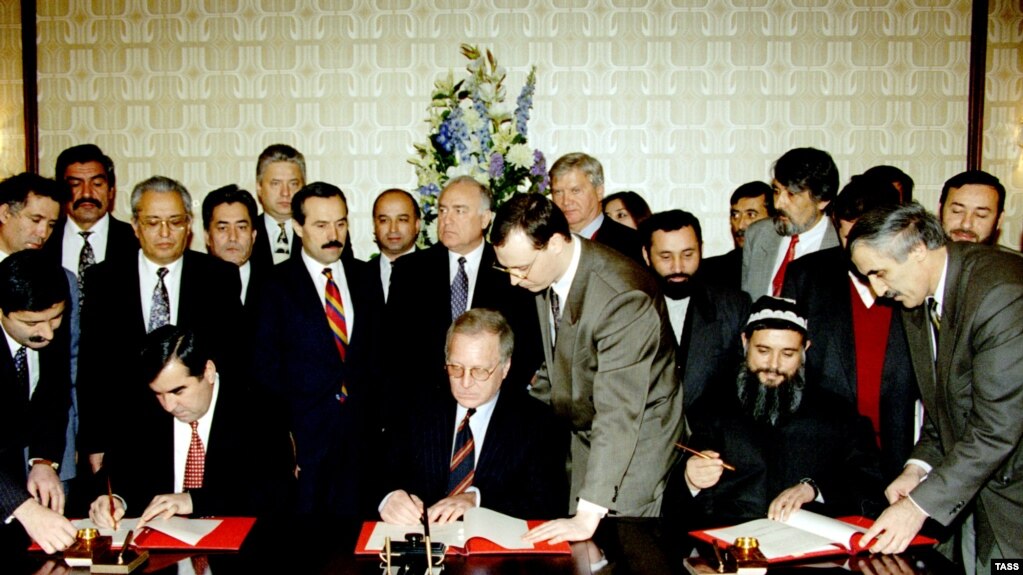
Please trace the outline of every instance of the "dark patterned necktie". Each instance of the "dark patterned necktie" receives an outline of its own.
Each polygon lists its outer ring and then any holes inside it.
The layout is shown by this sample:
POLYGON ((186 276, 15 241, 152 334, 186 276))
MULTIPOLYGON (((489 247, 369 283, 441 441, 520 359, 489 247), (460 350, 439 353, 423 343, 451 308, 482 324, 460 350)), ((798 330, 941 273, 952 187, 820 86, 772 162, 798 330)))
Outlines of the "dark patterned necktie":
POLYGON ((555 290, 551 288, 549 293, 551 310, 552 312, 554 331, 555 337, 552 343, 556 342, 557 335, 560 325, 561 318, 560 299, 555 290))
POLYGON ((77 274, 77 281, 79 292, 79 309, 84 302, 85 297, 84 284, 84 274, 87 269, 96 263, 93 249, 88 239, 93 232, 89 231, 82 231, 78 234, 83 238, 83 246, 80 252, 77 274))
POLYGON ((456 433, 454 449, 451 461, 448 485, 448 495, 453 496, 464 492, 473 483, 475 460, 473 435, 469 423, 471 416, 476 412, 475 408, 470 408, 459 425, 456 433))
POLYGON ((459 265, 459 269, 451 286, 451 318, 453 321, 466 311, 468 303, 468 277, 465 269, 466 257, 459 257, 458 261, 459 265))
POLYGON ((928 298, 927 304, 928 314, 931 324, 935 345, 935 358, 937 358, 937 353, 941 324, 941 318, 938 311, 938 301, 934 298, 928 298))
POLYGON ((23 346, 15 353, 14 362, 16 372, 18 388, 18 392, 21 397, 29 398, 29 387, 30 389, 27 356, 27 348, 23 346))
POLYGON ((273 260, 275 264, 280 263, 288 258, 290 254, 290 246, 287 238, 286 227, 286 223, 278 223, 279 229, 280 231, 275 243, 275 247, 273 255, 273 260))
POLYGON ((152 302, 149 320, 149 332, 170 323, 170 305, 168 293, 164 279, 168 272, 167 267, 162 267, 157 270, 158 280, 152 295, 152 302))

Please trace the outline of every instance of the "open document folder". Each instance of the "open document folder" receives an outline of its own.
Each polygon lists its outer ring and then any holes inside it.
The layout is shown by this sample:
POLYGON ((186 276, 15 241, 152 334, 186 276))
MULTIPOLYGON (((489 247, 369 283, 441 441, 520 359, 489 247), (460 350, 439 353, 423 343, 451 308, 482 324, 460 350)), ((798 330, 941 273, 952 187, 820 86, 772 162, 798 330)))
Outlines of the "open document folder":
MULTIPOLYGON (((531 528, 544 521, 528 521, 512 517, 484 508, 471 508, 463 515, 463 520, 443 525, 430 524, 431 542, 447 544, 448 554, 519 554, 523 553, 544 554, 572 553, 568 543, 549 545, 545 543, 531 544, 522 540, 522 536, 531 528)), ((377 554, 383 550, 386 538, 390 538, 392 542, 405 541, 405 535, 412 533, 423 534, 423 525, 399 525, 380 522, 366 522, 363 526, 355 550, 356 554, 377 554)))
MULTIPOLYGON (((869 542, 861 542, 862 535, 874 522, 864 517, 846 517, 835 519, 801 509, 793 512, 785 522, 764 518, 729 527, 691 532, 694 537, 719 546, 731 545, 738 537, 756 537, 759 542, 759 549, 770 562, 792 561, 807 558, 859 553, 870 547, 869 542)), ((936 540, 919 535, 911 541, 910 546, 935 544, 936 540)))
MULTIPOLYGON (((181 517, 174 517, 167 519, 155 519, 147 523, 140 532, 136 531, 133 543, 135 547, 151 550, 216 550, 227 551, 239 549, 255 522, 255 518, 247 517, 224 517, 204 519, 193 519, 181 517)), ((112 537, 112 548, 121 548, 129 530, 135 529, 139 519, 122 519, 118 524, 118 530, 99 528, 100 535, 112 537)), ((97 528, 90 519, 80 519, 71 522, 78 529, 97 528)), ((34 542, 29 550, 42 550, 34 542)))

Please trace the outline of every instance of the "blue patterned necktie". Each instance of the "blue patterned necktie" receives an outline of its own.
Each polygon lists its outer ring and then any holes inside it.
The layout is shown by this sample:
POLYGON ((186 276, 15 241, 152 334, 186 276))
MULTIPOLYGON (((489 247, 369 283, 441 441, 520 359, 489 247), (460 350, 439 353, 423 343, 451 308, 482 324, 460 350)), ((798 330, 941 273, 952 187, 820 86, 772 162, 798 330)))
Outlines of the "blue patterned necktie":
POLYGON ((149 332, 170 323, 170 306, 169 297, 164 279, 168 272, 167 267, 162 267, 157 270, 158 280, 152 295, 152 302, 149 320, 149 332))
POLYGON ((469 422, 470 417, 476 412, 475 408, 470 408, 459 425, 456 433, 455 442, 450 468, 448 486, 448 496, 456 495, 464 492, 474 481, 475 452, 474 441, 469 422))
POLYGON ((29 380, 27 354, 27 348, 22 345, 16 353, 14 359, 14 364, 16 373, 17 381, 19 388, 18 392, 22 397, 29 398, 29 380))
POLYGON ((460 315, 466 311, 468 302, 468 277, 465 269, 466 257, 459 257, 458 261, 459 265, 459 269, 451 286, 451 316, 452 320, 457 319, 460 315))
POLYGON ((83 238, 83 246, 80 252, 77 274, 77 281, 79 292, 79 309, 84 302, 85 297, 84 284, 84 275, 87 269, 96 263, 94 251, 88 239, 93 232, 89 231, 82 231, 78 234, 83 238))

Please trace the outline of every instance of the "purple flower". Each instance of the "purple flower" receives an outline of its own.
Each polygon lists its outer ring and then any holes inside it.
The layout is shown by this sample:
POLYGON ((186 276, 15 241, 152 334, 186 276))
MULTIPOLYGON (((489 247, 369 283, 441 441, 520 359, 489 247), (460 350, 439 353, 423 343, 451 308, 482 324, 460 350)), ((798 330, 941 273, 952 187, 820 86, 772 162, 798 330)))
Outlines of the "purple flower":
POLYGON ((517 105, 514 113, 516 129, 523 138, 527 138, 527 125, 530 115, 530 111, 532 107, 532 100, 535 89, 535 71, 531 71, 526 83, 523 87, 517 99, 517 105))
POLYGON ((499 152, 494 152, 490 159, 489 168, 488 172, 491 179, 495 180, 503 176, 504 170, 504 158, 499 152))

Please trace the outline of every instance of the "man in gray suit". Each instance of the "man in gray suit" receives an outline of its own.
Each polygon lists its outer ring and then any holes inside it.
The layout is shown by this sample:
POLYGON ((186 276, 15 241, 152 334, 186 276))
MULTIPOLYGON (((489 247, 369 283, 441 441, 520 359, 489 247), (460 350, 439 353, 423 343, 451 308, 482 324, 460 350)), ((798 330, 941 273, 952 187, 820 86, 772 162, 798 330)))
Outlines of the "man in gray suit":
POLYGON ((928 516, 946 526, 963 516, 963 561, 968 573, 988 571, 991 558, 1023 557, 1023 459, 1019 447, 1023 429, 1023 285, 1023 259, 1018 254, 973 244, 949 242, 938 219, 917 203, 903 206, 886 206, 867 213, 853 227, 848 237, 853 263, 869 279, 875 292, 900 301, 911 358, 927 414, 921 437, 903 471, 885 490, 890 505, 864 537, 879 537, 871 552, 902 552, 928 516))
POLYGON ((839 187, 839 173, 830 155, 826 152, 812 148, 797 148, 787 152, 775 162, 773 183, 775 216, 770 220, 762 220, 751 225, 746 231, 746 239, 743 249, 741 286, 754 300, 763 295, 780 296, 785 273, 789 262, 804 255, 839 245, 837 234, 824 215, 824 211, 837 194, 839 187))
POLYGON ((496 214, 492 236, 497 258, 514 284, 536 293, 545 361, 530 392, 553 406, 556 415, 571 425, 571 479, 570 508, 575 517, 551 521, 530 531, 524 538, 529 541, 578 541, 590 538, 605 515, 616 517, 658 517, 669 471, 678 458, 673 444, 683 434, 682 393, 675 372, 675 342, 665 303, 655 279, 632 260, 611 249, 571 234, 565 215, 545 197, 537 194, 522 194, 507 201, 496 214))

